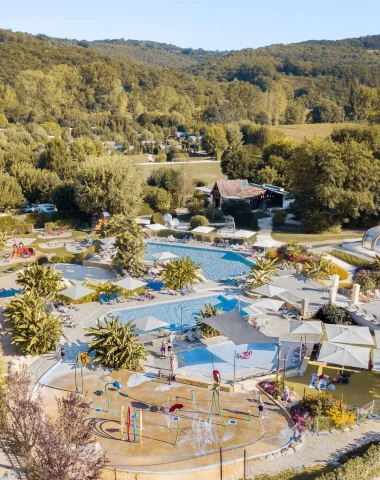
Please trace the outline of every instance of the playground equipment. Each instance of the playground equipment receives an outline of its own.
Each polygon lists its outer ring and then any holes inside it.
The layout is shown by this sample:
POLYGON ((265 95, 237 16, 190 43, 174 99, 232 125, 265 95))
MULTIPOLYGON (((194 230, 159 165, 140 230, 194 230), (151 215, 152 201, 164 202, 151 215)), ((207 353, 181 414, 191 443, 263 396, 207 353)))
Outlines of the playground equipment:
MULTIPOLYGON (((129 442, 131 441, 130 437, 131 425, 131 419, 133 419, 133 440, 136 444, 137 438, 137 408, 133 406, 134 410, 131 416, 131 407, 128 406, 126 419, 127 421, 127 441, 129 442)), ((121 425, 120 429, 121 433, 121 439, 125 441, 124 432, 125 423, 124 416, 124 406, 122 406, 121 411, 121 425)), ((143 429, 142 422, 142 408, 140 408, 140 443, 142 443, 142 430, 143 429)))
POLYGON ((119 392, 122 388, 122 386, 119 382, 115 381, 116 382, 110 382, 106 383, 105 388, 105 392, 107 396, 108 401, 108 405, 107 410, 104 411, 107 413, 108 413, 110 409, 111 403, 110 397, 107 388, 108 385, 113 385, 119 392))
POLYGON ((75 366, 75 381, 76 391, 80 393, 83 393, 84 389, 83 370, 83 366, 86 366, 88 362, 87 352, 81 352, 83 353, 78 353, 75 366), (81 391, 79 392, 77 381, 77 369, 79 365, 81 369, 81 391))
POLYGON ((13 243, 11 256, 9 257, 9 261, 13 259, 14 258, 29 258, 36 255, 36 253, 35 249, 31 247, 25 248, 23 243, 21 241, 17 247, 17 243, 13 243))
POLYGON ((222 235, 226 236, 234 234, 236 230, 235 225, 234 217, 233 217, 229 215, 225 217, 225 226, 218 230, 218 232, 221 236, 222 235))
POLYGON ((220 406, 220 394, 221 376, 218 370, 213 370, 213 374, 214 382, 211 390, 212 392, 212 403, 207 422, 209 422, 213 411, 213 407, 215 406, 217 412, 221 418, 225 427, 227 427, 227 425, 223 416, 220 406))
POLYGON ((175 412, 177 420, 177 430, 176 439, 174 444, 175 448, 178 444, 179 435, 180 431, 180 420, 179 409, 180 411, 183 407, 183 405, 181 404, 175 404, 171 406, 169 410, 169 413, 171 413, 175 412))

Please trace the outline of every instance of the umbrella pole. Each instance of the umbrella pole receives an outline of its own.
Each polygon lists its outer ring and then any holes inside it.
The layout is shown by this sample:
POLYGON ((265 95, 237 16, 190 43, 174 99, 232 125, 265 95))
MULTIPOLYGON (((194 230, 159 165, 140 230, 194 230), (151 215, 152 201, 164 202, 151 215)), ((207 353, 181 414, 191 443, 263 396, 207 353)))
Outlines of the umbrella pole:
POLYGON ((237 352, 235 348, 234 363, 234 372, 233 385, 235 389, 236 375, 236 358, 237 352))
POLYGON ((301 367, 302 363, 302 355, 301 357, 302 351, 302 337, 301 335, 300 344, 300 348, 299 363, 299 368, 301 367))

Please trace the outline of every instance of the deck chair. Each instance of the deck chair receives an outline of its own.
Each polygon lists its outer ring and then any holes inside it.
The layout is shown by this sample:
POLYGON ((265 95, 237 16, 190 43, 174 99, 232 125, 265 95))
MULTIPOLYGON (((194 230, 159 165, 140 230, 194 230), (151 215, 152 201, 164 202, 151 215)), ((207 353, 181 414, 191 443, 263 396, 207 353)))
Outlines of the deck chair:
POLYGON ((113 294, 110 294, 109 299, 109 303, 111 304, 115 304, 116 302, 116 298, 115 294, 111 293, 113 294))
POLYGON ((101 293, 100 296, 100 303, 103 305, 109 305, 110 303, 109 299, 108 298, 105 293, 101 293))

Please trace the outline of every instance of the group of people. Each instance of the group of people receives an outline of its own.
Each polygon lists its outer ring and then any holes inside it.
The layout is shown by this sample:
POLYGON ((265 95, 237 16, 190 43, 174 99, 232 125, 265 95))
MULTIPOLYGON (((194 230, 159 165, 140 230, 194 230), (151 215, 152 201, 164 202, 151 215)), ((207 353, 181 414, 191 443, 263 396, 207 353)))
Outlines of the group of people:
POLYGON ((161 348, 160 347, 161 356, 162 360, 164 358, 171 357, 173 345, 170 339, 167 342, 165 338, 164 340, 163 338, 161 348))

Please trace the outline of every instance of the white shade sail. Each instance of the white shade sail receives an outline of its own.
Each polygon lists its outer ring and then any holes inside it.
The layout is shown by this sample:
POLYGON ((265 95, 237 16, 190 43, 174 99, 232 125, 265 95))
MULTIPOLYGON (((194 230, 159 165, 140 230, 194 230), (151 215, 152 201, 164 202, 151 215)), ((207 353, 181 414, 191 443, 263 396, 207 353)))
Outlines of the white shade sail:
POLYGON ((327 324, 325 325, 328 340, 337 343, 351 344, 364 345, 374 345, 374 342, 372 336, 368 327, 360 326, 347 326, 331 325, 327 324))
POLYGON ((113 282, 116 286, 120 287, 126 290, 130 290, 132 291, 143 287, 147 285, 147 283, 133 278, 131 277, 127 277, 117 282, 113 282))
POLYGON ((103 238, 99 239, 99 242, 103 243, 101 244, 107 247, 114 245, 115 241, 116 241, 116 237, 106 237, 108 238, 103 238))
POLYGON ((268 239, 264 239, 256 241, 253 245, 254 246, 260 247, 263 248, 270 248, 281 245, 281 243, 269 238, 268 239))
POLYGON ((211 232, 212 231, 216 229, 213 227, 201 226, 199 226, 191 230, 191 232, 198 233, 206 234, 211 232))
POLYGON ((250 305, 241 309, 242 312, 251 316, 251 315, 256 316, 265 314, 263 312, 256 308, 252 305, 250 305))
POLYGON ((160 224, 150 224, 150 225, 145 226, 151 230, 156 231, 165 230, 169 228, 165 226, 160 224))
POLYGON ((268 284, 266 284, 259 287, 257 288, 252 291, 253 293, 257 293, 264 296, 271 297, 276 296, 286 291, 286 289, 272 285, 268 284))
POLYGON ((323 333, 322 326, 322 322, 320 321, 315 320, 305 321, 301 322, 296 320, 290 320, 290 333, 299 334, 317 334, 322 335, 323 333))
POLYGON ((263 308, 268 310, 277 311, 284 305, 284 301, 269 299, 271 298, 264 298, 258 300, 252 304, 255 307, 263 308))
POLYGON ((233 234, 232 233, 231 237, 241 238, 245 238, 246 239, 251 237, 255 235, 257 232, 250 231, 244 230, 238 230, 233 234))
POLYGON ((74 300, 78 300, 84 297, 93 293, 94 293, 94 290, 87 287, 88 286, 80 285, 76 285, 59 292, 59 294, 72 299, 74 300))
POLYGON ((151 255, 153 257, 158 260, 164 261, 166 260, 170 260, 176 258, 178 258, 178 256, 170 252, 159 252, 151 255))
POLYGON ((324 362, 342 366, 344 367, 348 366, 350 367, 367 369, 369 364, 370 354, 370 349, 368 348, 350 345, 338 344, 330 342, 324 342, 321 348, 318 358, 318 362, 324 362))
POLYGON ((169 325, 165 322, 164 322, 157 318, 152 316, 148 316, 134 321, 133 322, 136 326, 139 329, 146 332, 147 331, 155 330, 161 328, 167 328, 169 325))

